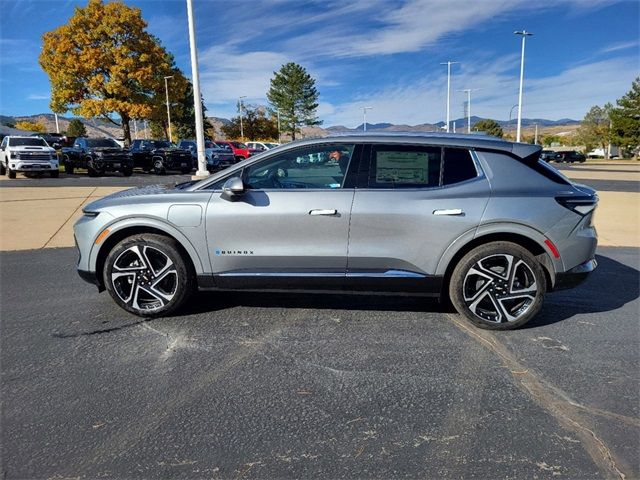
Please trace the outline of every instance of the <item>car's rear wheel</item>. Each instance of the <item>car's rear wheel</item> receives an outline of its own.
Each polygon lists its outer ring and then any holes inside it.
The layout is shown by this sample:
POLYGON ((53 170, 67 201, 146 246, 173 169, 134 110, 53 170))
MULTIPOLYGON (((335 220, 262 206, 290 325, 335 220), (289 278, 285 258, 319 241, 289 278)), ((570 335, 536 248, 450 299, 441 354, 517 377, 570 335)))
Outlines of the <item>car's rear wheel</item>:
POLYGON ((462 258, 454 269, 449 286, 450 299, 457 311, 472 323, 481 328, 497 330, 506 330, 520 327, 529 321, 540 311, 546 291, 546 278, 542 266, 528 250, 516 244, 508 242, 492 242, 473 249, 462 258))
POLYGON ((174 239, 156 234, 141 234, 129 237, 118 243, 107 256, 103 273, 104 284, 112 297, 120 307, 134 314, 147 317, 168 315, 180 307, 187 299, 194 289, 194 275, 187 260, 180 251, 178 244, 174 239))

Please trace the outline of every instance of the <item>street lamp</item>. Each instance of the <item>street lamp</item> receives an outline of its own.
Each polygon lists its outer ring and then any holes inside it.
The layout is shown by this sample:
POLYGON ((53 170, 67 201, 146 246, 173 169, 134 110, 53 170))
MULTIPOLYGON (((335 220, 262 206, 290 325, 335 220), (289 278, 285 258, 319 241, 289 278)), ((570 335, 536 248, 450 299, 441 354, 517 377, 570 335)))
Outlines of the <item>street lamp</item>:
POLYGON ((520 74, 519 94, 518 107, 517 133, 516 137, 516 141, 520 143, 521 137, 521 130, 522 108, 523 81, 524 73, 525 46, 526 36, 532 36, 533 34, 524 30, 520 31, 516 31, 513 33, 522 37, 521 61, 520 74))
POLYGON ((239 99, 239 103, 240 121, 241 137, 241 141, 244 142, 243 127, 243 122, 242 118, 243 114, 243 106, 242 99, 248 97, 244 96, 240 96, 239 99))
POLYGON ((195 29, 192 0, 187 0, 187 8, 189 32, 190 50, 190 57, 192 72, 193 91, 196 133, 197 154, 198 162, 198 169, 196 173, 196 177, 205 177, 209 175, 206 162, 203 120, 202 104, 200 88, 195 29))
POLYGON ((448 61, 443 63, 439 63, 442 65, 447 65, 447 94, 446 117, 446 132, 449 133, 450 113, 450 87, 451 69, 451 65, 461 63, 453 61, 448 61))
POLYGON ((471 133, 471 92, 473 91, 477 91, 480 89, 464 89, 462 90, 457 90, 460 92, 466 92, 467 94, 467 133, 471 133))
POLYGON ((172 141, 171 123, 170 112, 169 96, 168 89, 168 79, 170 79, 174 77, 172 76, 164 76, 165 87, 166 99, 167 112, 168 124, 168 129, 169 141, 172 141))
POLYGON ((374 107, 364 107, 362 108, 363 112, 363 130, 365 133, 367 129, 366 112, 368 109, 372 109, 374 107))

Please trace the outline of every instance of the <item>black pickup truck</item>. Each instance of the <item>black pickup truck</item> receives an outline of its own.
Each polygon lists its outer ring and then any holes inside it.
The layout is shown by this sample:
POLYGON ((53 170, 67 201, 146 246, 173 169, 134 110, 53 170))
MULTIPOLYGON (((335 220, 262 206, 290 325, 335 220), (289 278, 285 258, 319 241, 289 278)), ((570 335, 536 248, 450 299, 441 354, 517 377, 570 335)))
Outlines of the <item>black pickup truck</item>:
POLYGON ((179 171, 183 174, 190 173, 193 167, 193 159, 190 151, 186 149, 182 149, 178 148, 171 142, 163 140, 142 140, 138 139, 133 141, 130 149, 133 159, 134 167, 139 168, 146 172, 153 171, 155 174, 162 175, 171 170, 179 171))
POLYGON ((107 172, 112 172, 119 171, 125 176, 131 176, 133 171, 133 163, 131 155, 128 151, 120 147, 113 139, 105 138, 89 138, 79 137, 75 139, 72 147, 62 148, 61 152, 63 165, 67 174, 72 174, 76 168, 87 168, 89 176, 100 176, 107 172))

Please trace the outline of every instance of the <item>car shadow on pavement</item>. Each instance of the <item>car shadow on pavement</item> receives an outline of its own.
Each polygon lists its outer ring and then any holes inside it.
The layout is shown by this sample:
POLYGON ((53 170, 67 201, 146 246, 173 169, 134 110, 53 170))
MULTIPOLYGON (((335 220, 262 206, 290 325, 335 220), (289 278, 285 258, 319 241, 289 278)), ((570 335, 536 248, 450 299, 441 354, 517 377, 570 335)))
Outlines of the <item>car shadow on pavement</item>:
MULTIPOLYGON (((205 313, 239 306, 265 308, 290 308, 377 311, 441 313, 455 313, 449 302, 441 302, 434 298, 393 295, 363 294, 332 294, 264 292, 249 292, 199 293, 180 311, 179 316, 205 313)), ((598 266, 594 273, 582 284, 573 289, 547 293, 542 311, 523 328, 534 328, 552 324, 572 317, 579 314, 606 312, 620 308, 640 296, 640 289, 637 270, 605 256, 597 255, 598 266)))
POLYGON ((547 295, 541 312, 522 328, 534 328, 552 324, 572 317, 576 315, 609 312, 620 308, 639 297, 640 293, 639 270, 602 255, 595 255, 598 265, 596 269, 584 283, 573 289, 552 292, 547 295))
POLYGON ((263 308, 320 309, 339 310, 429 312, 443 312, 453 311, 433 297, 416 297, 393 295, 361 294, 340 294, 285 292, 260 292, 248 291, 246 292, 210 292, 198 293, 188 305, 180 311, 180 315, 189 315, 214 311, 241 306, 263 308))

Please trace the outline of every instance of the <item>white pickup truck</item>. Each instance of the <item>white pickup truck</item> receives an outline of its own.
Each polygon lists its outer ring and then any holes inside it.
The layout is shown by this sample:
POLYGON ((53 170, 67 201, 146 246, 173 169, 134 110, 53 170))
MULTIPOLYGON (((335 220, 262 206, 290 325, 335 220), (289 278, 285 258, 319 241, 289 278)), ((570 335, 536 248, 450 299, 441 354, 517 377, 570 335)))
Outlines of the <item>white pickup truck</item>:
POLYGON ((45 140, 38 137, 16 136, 5 136, 0 145, 0 175, 8 174, 9 178, 16 178, 16 172, 49 172, 52 178, 56 178, 59 176, 58 161, 55 150, 47 144, 45 140))

